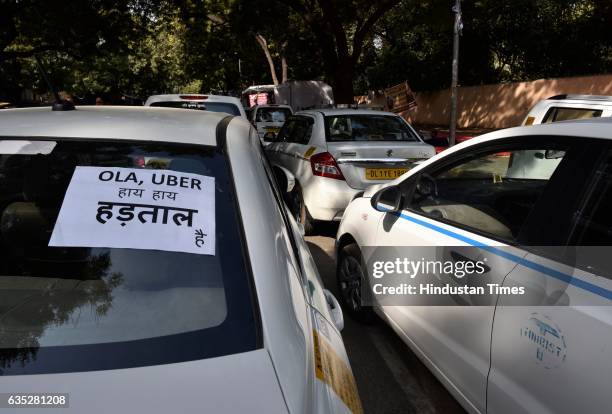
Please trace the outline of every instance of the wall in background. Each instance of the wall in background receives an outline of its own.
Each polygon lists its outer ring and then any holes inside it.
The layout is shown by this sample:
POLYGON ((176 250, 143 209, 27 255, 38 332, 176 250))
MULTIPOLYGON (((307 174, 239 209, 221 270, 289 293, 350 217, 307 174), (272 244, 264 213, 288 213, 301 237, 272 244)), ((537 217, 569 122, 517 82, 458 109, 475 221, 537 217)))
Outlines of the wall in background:
MULTIPOLYGON (((458 128, 497 129, 520 125, 531 107, 539 101, 555 95, 570 94, 612 95, 612 75, 590 76, 536 80, 535 81, 464 87, 460 87, 458 93, 458 128)), ((450 116, 450 88, 441 91, 416 93, 417 107, 401 113, 412 124, 448 127, 450 116)), ((384 105, 385 101, 384 96, 371 97, 368 102, 374 105, 384 105)))

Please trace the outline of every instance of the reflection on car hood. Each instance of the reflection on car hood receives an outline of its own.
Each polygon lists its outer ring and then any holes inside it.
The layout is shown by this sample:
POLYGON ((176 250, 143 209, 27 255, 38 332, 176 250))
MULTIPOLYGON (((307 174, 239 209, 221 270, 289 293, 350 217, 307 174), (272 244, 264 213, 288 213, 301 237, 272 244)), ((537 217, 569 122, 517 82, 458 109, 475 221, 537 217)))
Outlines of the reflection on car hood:
POLYGON ((182 363, 127 369, 59 374, 0 376, 0 388, 5 393, 69 393, 69 409, 63 412, 92 414, 114 412, 120 413, 139 412, 168 414, 179 410, 185 412, 246 413, 286 413, 287 409, 268 353, 264 348, 255 351, 222 357, 182 363))

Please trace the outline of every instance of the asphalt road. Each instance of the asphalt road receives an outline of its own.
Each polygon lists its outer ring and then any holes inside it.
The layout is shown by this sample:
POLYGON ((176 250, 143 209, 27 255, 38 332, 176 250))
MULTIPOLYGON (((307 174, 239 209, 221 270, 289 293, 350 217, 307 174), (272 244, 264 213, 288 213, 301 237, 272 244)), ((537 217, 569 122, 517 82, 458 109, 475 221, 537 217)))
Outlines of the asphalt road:
MULTIPOLYGON (((350 319, 345 312, 345 327, 342 334, 356 380, 365 414, 381 414, 442 413, 446 414, 465 413, 463 409, 413 353, 390 328, 380 321, 371 325, 362 325, 350 319)), ((338 297, 335 276, 335 264, 333 258, 333 247, 336 228, 328 227, 319 230, 324 235, 305 237, 317 265, 325 286, 338 297)))

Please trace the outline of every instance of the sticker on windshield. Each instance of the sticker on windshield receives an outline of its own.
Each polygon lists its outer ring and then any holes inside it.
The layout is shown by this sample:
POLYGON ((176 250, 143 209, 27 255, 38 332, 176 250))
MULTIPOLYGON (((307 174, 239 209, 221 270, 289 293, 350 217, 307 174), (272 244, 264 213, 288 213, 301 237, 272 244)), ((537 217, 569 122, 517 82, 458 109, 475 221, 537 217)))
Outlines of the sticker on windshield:
POLYGON ((149 170, 129 168, 99 167, 80 167, 76 168, 65 196, 48 246, 85 247, 102 247, 147 249, 215 255, 215 177, 165 170, 149 170))

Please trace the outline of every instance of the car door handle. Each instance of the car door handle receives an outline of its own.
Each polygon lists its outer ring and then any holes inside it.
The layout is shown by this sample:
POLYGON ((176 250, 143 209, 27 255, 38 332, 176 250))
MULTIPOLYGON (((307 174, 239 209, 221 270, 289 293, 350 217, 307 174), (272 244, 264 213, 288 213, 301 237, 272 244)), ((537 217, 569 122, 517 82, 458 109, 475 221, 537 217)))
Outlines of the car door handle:
MULTIPOLYGON (((476 264, 476 261, 461 254, 455 251, 451 250, 450 254, 454 262, 465 262, 472 263, 476 264)), ((490 272, 491 268, 490 267, 486 265, 481 263, 484 269, 483 275, 485 273, 486 273, 490 272)))

